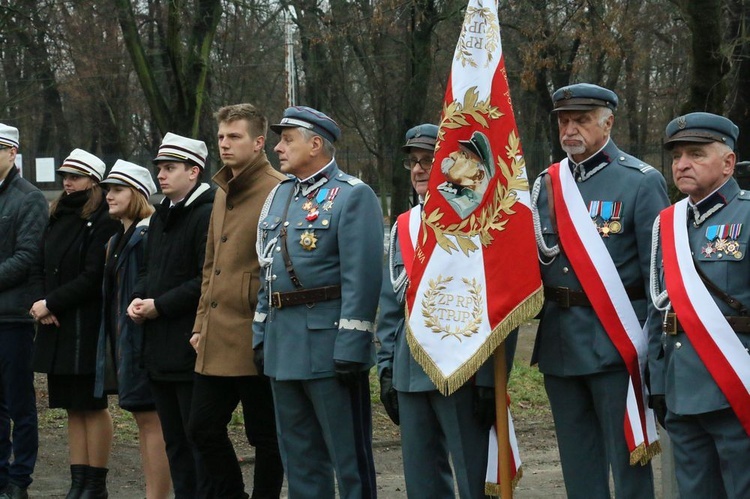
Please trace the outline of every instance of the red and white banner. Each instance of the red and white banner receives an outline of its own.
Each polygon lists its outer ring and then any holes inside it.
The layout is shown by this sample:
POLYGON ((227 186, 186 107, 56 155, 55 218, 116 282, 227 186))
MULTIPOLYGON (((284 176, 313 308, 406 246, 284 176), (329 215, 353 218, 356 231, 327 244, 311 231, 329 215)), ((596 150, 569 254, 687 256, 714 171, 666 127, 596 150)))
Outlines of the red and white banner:
POLYGON ((408 341, 413 355, 443 394, 450 394, 468 381, 515 327, 537 314, 544 302, 534 235, 526 170, 513 112, 504 64, 496 3, 492 0, 469 0, 462 31, 455 52, 440 123, 436 151, 422 214, 421 225, 406 297, 408 341))
POLYGON ((602 239, 591 220, 589 212, 570 171, 568 160, 564 159, 561 163, 552 165, 548 170, 551 179, 560 244, 574 269, 597 316, 622 358, 630 375, 624 419, 624 430, 630 453, 631 464, 648 462, 660 449, 653 411, 647 407, 648 395, 643 376, 647 360, 648 330, 640 324, 615 265, 602 239))
POLYGON ((687 231, 687 198, 664 210, 660 215, 661 243, 665 282, 668 295, 679 321, 698 355, 728 401, 749 436, 750 432, 750 355, 729 324, 695 269, 687 231))

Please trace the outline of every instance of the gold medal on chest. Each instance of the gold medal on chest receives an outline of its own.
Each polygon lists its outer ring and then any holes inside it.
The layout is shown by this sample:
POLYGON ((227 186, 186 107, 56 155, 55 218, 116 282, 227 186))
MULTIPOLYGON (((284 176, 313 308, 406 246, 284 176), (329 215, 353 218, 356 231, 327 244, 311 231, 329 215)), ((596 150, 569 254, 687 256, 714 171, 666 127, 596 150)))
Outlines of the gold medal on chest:
POLYGON ((301 235, 300 240, 300 244, 305 251, 311 251, 316 248, 317 239, 313 231, 304 231, 301 235))

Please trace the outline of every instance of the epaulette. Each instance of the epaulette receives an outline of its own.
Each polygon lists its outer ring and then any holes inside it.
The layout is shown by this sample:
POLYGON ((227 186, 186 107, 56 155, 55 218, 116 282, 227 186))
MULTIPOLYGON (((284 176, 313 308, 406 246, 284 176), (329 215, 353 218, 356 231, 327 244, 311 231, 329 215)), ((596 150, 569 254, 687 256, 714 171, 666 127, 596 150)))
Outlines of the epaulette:
POLYGON ((339 181, 345 182, 353 186, 364 183, 363 181, 358 178, 343 172, 339 172, 336 177, 339 181))
POLYGON ((627 167, 639 170, 641 173, 645 174, 651 171, 655 171, 655 169, 650 165, 632 156, 628 155, 621 155, 616 158, 620 164, 627 167))
POLYGON ((738 194, 738 198, 744 200, 750 200, 750 191, 743 189, 741 189, 738 194))

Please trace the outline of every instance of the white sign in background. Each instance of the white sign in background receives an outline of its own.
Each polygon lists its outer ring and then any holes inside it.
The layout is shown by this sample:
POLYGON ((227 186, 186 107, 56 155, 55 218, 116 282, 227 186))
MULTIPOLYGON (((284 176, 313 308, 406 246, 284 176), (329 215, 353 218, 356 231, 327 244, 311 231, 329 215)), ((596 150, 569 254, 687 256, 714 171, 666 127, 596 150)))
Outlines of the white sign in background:
POLYGON ((55 182, 55 162, 54 158, 36 158, 36 182, 55 182))

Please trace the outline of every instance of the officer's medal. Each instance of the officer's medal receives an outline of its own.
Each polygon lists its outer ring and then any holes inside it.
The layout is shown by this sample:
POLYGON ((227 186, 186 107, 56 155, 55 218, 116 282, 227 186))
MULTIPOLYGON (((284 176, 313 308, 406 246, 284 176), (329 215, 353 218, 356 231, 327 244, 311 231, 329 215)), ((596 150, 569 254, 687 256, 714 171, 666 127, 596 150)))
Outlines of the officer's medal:
POLYGON ((591 201, 589 207, 589 214, 602 237, 608 237, 613 234, 619 234, 622 230, 622 225, 620 221, 622 206, 622 202, 606 201, 591 201))
POLYGON ((713 225, 706 228, 705 236, 708 242, 701 251, 705 257, 711 258, 715 253, 719 259, 725 255, 733 257, 738 260, 743 257, 739 240, 742 224, 726 224, 722 225, 713 225))
POLYGON ((300 244, 305 251, 311 251, 316 248, 317 239, 313 231, 309 231, 305 230, 301 235, 300 240, 300 244))

